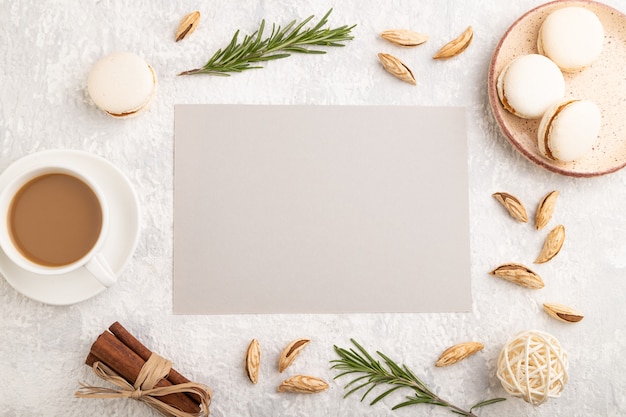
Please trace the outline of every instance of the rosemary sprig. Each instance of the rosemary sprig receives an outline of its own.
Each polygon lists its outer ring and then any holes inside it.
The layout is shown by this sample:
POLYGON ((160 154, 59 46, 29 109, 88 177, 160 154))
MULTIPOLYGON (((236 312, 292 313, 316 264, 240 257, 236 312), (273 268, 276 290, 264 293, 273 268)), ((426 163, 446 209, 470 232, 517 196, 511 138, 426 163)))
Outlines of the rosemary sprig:
POLYGON ((357 391, 365 389, 361 402, 379 385, 389 385, 389 387, 371 401, 370 405, 375 404, 396 390, 406 387, 414 392, 411 396, 407 396, 405 401, 393 406, 393 410, 411 405, 422 404, 428 404, 446 407, 453 413, 467 417, 478 417, 472 412, 477 408, 503 401, 505 398, 496 398, 482 401, 474 405, 468 410, 462 409, 441 398, 437 395, 405 365, 400 366, 381 352, 376 352, 382 359, 386 367, 373 357, 359 344, 355 340, 351 339, 357 350, 352 348, 348 350, 335 346, 334 348, 340 359, 332 360, 332 368, 341 372, 333 379, 348 375, 355 374, 355 379, 345 385, 346 392, 344 398, 357 391))
POLYGON ((256 63, 289 57, 293 53, 318 54, 325 54, 325 51, 317 49, 309 49, 310 46, 327 46, 340 47, 344 46, 343 42, 353 39, 350 33, 355 26, 342 26, 334 29, 322 28, 327 22, 332 9, 331 8, 313 28, 302 29, 314 16, 309 17, 297 25, 295 20, 283 28, 274 24, 272 26, 271 34, 264 40, 265 19, 261 23, 259 29, 252 34, 244 37, 242 42, 238 42, 239 30, 237 30, 228 46, 223 49, 219 49, 203 67, 182 72, 177 75, 207 74, 225 76, 229 76, 231 72, 241 72, 245 70, 263 68, 256 63))

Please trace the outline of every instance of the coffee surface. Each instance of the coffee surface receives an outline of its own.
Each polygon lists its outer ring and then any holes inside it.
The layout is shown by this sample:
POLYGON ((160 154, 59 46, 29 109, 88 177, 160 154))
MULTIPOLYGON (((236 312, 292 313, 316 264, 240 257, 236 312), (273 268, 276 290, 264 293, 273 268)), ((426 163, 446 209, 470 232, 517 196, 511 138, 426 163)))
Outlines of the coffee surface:
POLYGON ((102 225, 102 210, 96 195, 90 187, 81 180, 71 175, 60 173, 51 173, 34 178, 24 185, 13 198, 9 212, 8 225, 11 237, 15 245, 24 257, 37 264, 52 267, 68 265, 80 259, 92 249, 98 239, 102 225))

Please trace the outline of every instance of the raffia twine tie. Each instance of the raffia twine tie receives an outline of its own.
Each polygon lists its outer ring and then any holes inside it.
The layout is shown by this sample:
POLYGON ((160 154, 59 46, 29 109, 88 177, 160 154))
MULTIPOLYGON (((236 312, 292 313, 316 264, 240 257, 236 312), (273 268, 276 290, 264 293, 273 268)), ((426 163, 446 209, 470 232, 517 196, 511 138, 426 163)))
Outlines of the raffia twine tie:
POLYGON ((164 387, 154 387, 158 382, 169 374, 172 365, 170 361, 153 352, 141 369, 134 385, 129 383, 110 368, 101 362, 97 361, 93 364, 93 371, 99 377, 121 389, 89 386, 80 382, 81 388, 74 394, 80 398, 129 398, 143 402, 155 409, 166 417, 196 417, 200 416, 207 417, 209 413, 209 406, 211 399, 211 391, 206 385, 191 382, 164 387), (158 397, 178 393, 196 394, 200 399, 201 411, 197 413, 184 412, 161 401, 158 397))

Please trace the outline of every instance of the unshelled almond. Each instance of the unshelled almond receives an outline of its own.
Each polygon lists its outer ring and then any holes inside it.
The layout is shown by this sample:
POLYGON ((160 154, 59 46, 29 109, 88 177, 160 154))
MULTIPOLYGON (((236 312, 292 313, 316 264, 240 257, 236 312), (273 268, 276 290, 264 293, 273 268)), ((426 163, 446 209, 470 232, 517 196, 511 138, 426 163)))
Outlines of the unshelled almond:
POLYGON ((249 345, 246 354, 245 363, 245 367, 246 373, 248 377, 252 383, 257 384, 259 375, 260 363, 261 352, 259 343, 257 339, 253 339, 249 345))
POLYGON ((194 32, 198 25, 200 20, 201 15, 199 11, 195 11, 188 14, 183 17, 180 22, 175 34, 175 41, 178 42, 194 32))
POLYGON ((550 231, 545 240, 542 248, 537 258, 533 263, 543 263, 547 262, 556 256, 560 251, 564 243, 565 239, 565 229, 563 225, 558 225, 550 231))
POLYGON ((382 38, 394 44, 405 47, 414 47, 422 44, 426 42, 429 38, 427 35, 417 32, 405 29, 396 29, 392 30, 387 30, 382 32, 381 35, 382 38))
POLYGON ((330 385, 320 378, 302 375, 296 375, 285 380, 278 386, 277 391, 280 392, 286 392, 297 393, 312 394, 321 392, 327 389, 330 385))
POLYGON ((464 342, 450 347, 443 352, 437 361, 435 365, 438 367, 442 367, 451 365, 456 363, 476 353, 484 348, 483 344, 478 342, 464 342))
POLYGON ((470 25, 462 34, 442 47, 433 57, 433 59, 448 59, 456 56, 460 54, 468 48, 472 41, 473 37, 473 29, 470 25))
POLYGON ((520 286, 532 289, 539 289, 544 287, 544 282, 540 276, 529 268, 519 263, 508 263, 500 266, 489 273, 493 275, 511 282, 520 286))
POLYGON ((386 71, 395 77, 403 81, 416 86, 416 80, 410 68, 406 65, 399 59, 392 55, 384 53, 379 53, 378 56, 379 60, 383 66, 386 71))
POLYGON ((539 204, 537 209, 535 222, 537 230, 541 229, 546 226, 552 217, 554 212, 557 199, 559 195, 559 191, 552 191, 543 198, 539 204))
POLYGON ((310 339, 296 339, 287 345, 282 351, 279 357, 278 369, 281 373, 290 365, 304 348, 304 347, 310 343, 310 339))
POLYGON ((524 206, 518 198, 510 194, 503 192, 497 192, 491 195, 507 210, 511 217, 520 222, 526 223, 528 220, 527 212, 524 206))
POLYGON ((569 323, 573 323, 581 321, 584 317, 581 313, 577 311, 570 307, 561 304, 553 303, 544 303, 543 306, 546 313, 557 320, 569 323))

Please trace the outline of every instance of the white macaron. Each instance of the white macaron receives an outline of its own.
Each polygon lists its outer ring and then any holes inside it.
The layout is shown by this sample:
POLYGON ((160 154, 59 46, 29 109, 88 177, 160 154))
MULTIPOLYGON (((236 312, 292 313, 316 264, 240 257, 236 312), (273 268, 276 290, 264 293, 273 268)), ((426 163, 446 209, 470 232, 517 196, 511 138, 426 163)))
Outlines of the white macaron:
POLYGON ((95 63, 89 74, 87 83, 89 94, 96 105, 113 117, 125 118, 134 116, 147 109, 155 93, 157 81, 153 68, 143 59, 133 53, 125 52, 117 52, 103 57, 95 63))
POLYGON ((602 23, 596 15, 591 11, 582 7, 571 6, 558 9, 549 14, 541 25, 537 42, 538 51, 552 60, 564 71, 569 72, 580 70, 590 65, 597 60, 601 53, 604 41, 604 31, 602 23))
POLYGON ((580 158, 590 151, 597 140, 601 127, 601 111, 592 100, 564 99, 552 105, 546 112, 540 122, 538 130, 538 146, 540 151, 546 158, 563 162, 571 162, 580 158))
POLYGON ((516 58, 505 67, 498 76, 496 88, 501 102, 506 109, 513 114, 522 118, 531 119, 541 118, 548 107, 556 101, 564 97, 565 91, 565 81, 562 73, 556 64, 544 56, 537 54, 528 54, 516 58))

